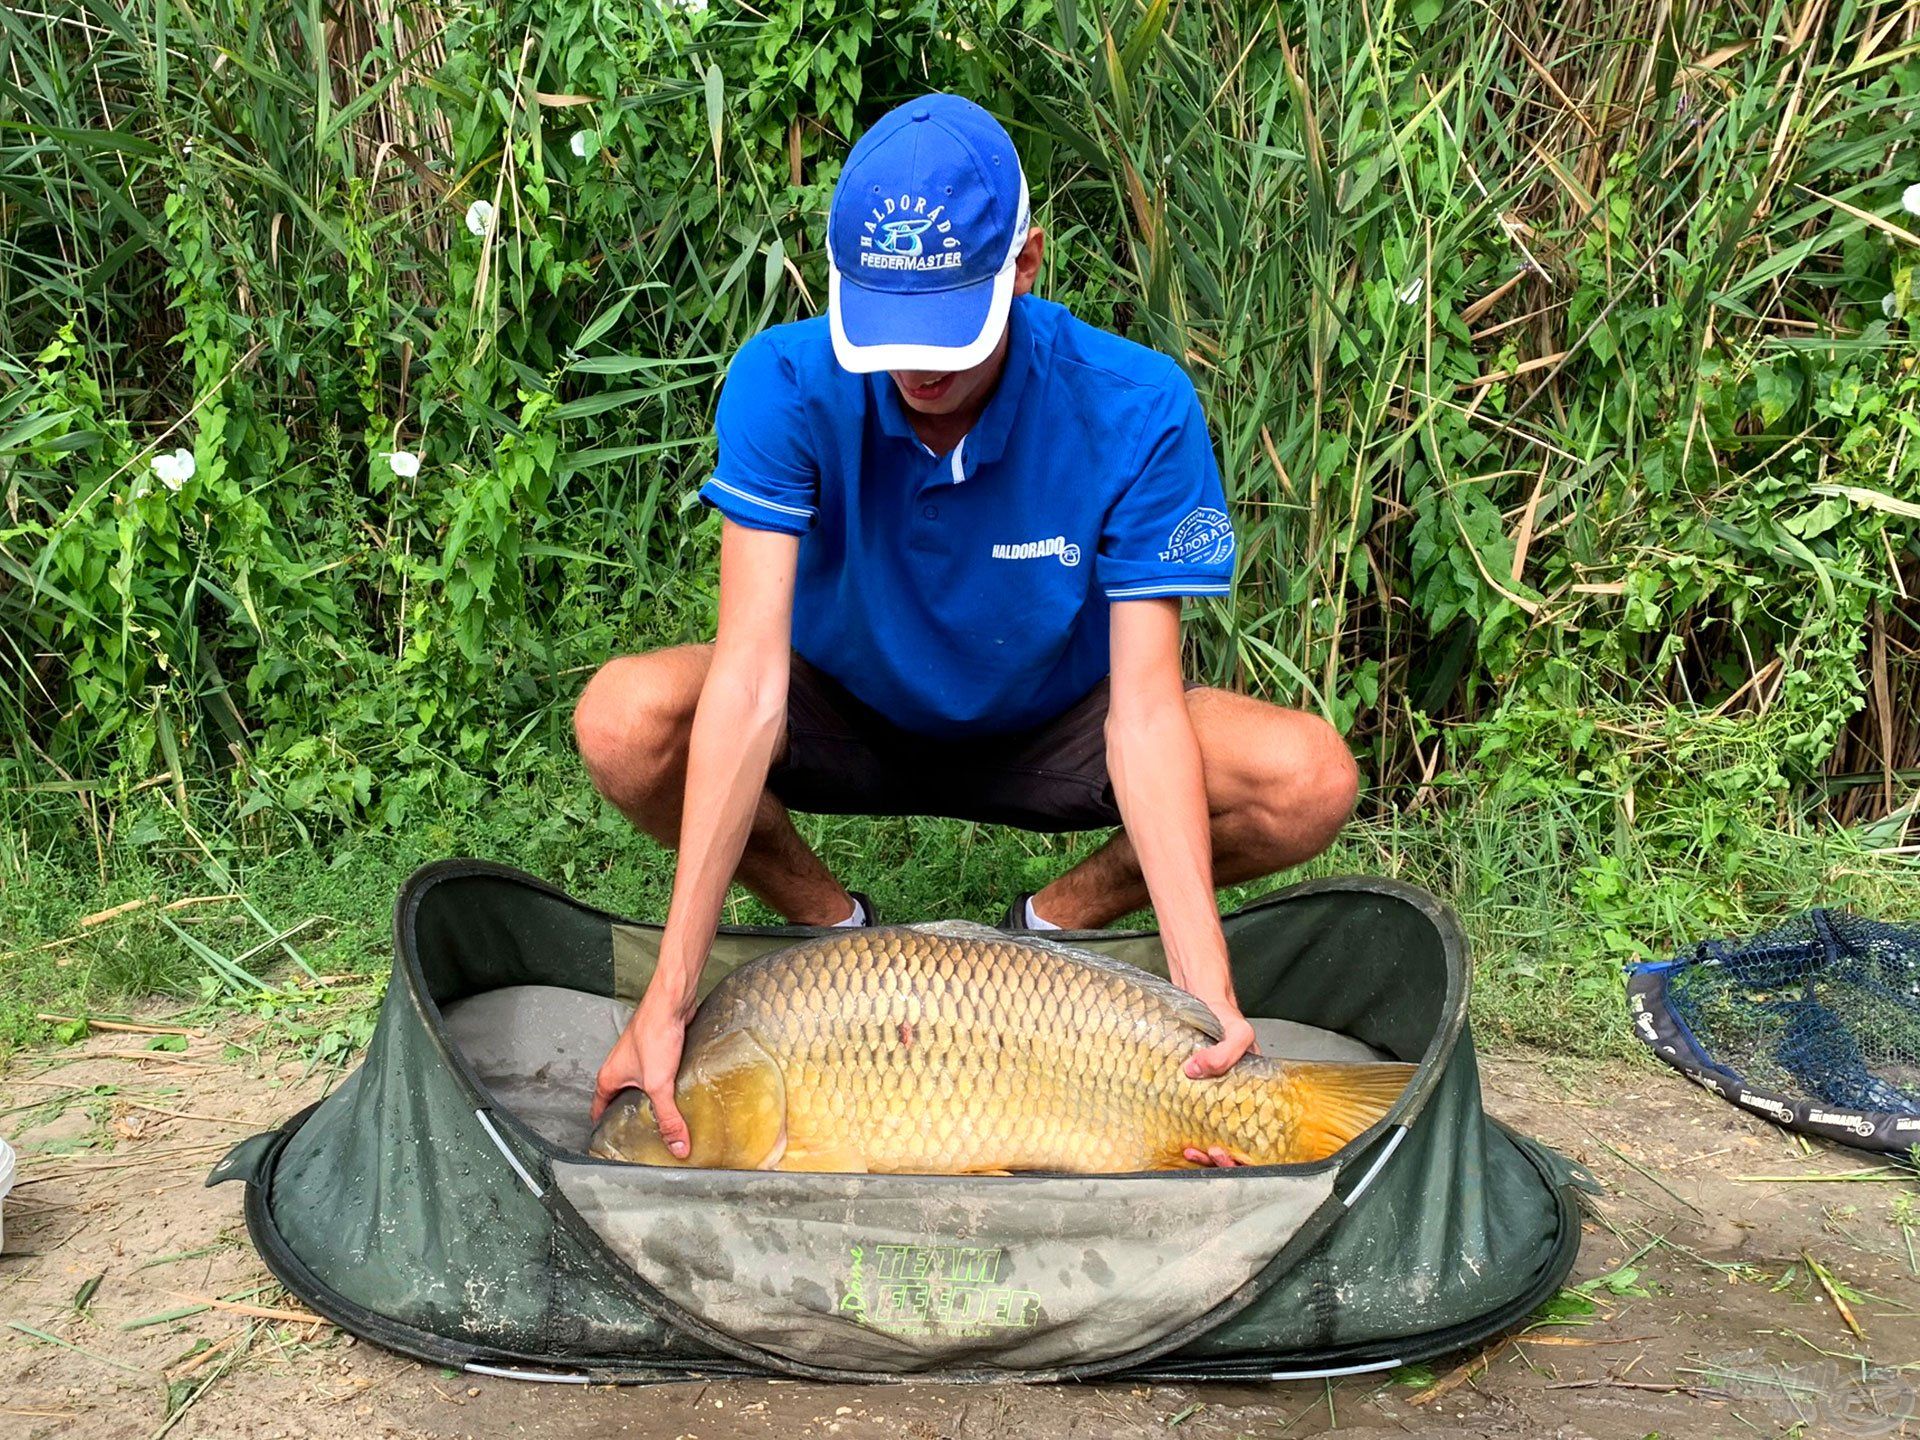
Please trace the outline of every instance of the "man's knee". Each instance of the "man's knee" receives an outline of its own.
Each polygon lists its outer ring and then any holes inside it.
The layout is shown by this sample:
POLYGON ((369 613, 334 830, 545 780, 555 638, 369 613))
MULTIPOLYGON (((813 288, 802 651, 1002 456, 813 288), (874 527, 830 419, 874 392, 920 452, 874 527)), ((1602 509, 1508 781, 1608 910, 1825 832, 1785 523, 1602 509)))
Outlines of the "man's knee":
POLYGON ((1358 800, 1359 767, 1339 730, 1320 717, 1299 714, 1292 742, 1277 763, 1276 789, 1284 795, 1290 789, 1295 797, 1295 823, 1325 846, 1351 815, 1358 800))
POLYGON ((615 658, 594 674, 576 703, 573 719, 577 746, 596 789, 623 809, 643 803, 674 767, 685 746, 686 733, 698 694, 698 677, 675 651, 615 658))
POLYGON ((1206 748, 1221 747, 1207 757, 1210 791, 1217 775, 1220 792, 1210 797, 1216 810, 1232 813, 1243 828, 1277 853, 1300 858, 1324 848, 1353 812, 1358 792, 1358 767, 1340 732, 1320 717, 1235 696, 1212 700, 1222 692, 1193 692, 1197 720, 1203 707, 1219 709, 1201 727, 1206 748))

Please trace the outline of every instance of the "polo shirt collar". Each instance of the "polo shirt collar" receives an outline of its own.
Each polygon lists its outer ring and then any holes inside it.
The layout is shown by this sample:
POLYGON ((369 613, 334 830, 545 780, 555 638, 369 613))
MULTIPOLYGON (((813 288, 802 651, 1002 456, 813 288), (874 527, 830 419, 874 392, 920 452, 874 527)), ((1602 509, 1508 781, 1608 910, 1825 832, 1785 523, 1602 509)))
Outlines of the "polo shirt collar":
MULTIPOLYGON (((980 463, 991 463, 1003 453, 1034 366, 1035 340, 1024 297, 1017 297, 1010 308, 1008 349, 1003 373, 993 396, 960 445, 966 469, 971 473, 980 463)), ((923 447, 896 385, 889 374, 881 372, 867 376, 882 429, 890 435, 923 447)))

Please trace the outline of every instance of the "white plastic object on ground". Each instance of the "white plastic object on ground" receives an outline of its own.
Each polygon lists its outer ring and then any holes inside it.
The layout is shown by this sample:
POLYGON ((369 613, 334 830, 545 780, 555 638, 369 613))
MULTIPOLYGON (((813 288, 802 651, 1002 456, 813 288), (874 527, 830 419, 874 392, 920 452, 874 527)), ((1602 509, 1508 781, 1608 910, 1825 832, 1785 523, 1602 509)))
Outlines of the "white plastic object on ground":
POLYGON ((15 1152, 4 1139, 0 1139, 0 1250, 4 1250, 4 1199, 13 1186, 16 1166, 15 1152))

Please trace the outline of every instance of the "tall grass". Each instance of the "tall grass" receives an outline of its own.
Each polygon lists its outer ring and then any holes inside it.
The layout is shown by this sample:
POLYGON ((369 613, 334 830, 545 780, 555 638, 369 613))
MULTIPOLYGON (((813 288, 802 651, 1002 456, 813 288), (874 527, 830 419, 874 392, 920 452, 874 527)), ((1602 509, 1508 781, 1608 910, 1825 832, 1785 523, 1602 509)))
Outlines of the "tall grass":
POLYGON ((1473 825, 1493 825, 1512 865, 1538 864, 1595 923, 1581 965, 1649 944, 1684 902, 1704 924, 1715 892, 1811 893, 1746 864, 1827 820, 1888 821, 1868 839, 1898 849, 1920 756, 1913 626, 1918 218, 1905 209, 1920 98, 1920 14, 1896 4, 1382 4, 1037 0, 878 10, 852 0, 680 9, 536 0, 480 8, 44 0, 0 11, 0 793, 13 881, 51 862, 110 880, 116 864, 212 849, 259 856, 348 834, 445 835, 512 785, 568 771, 567 708, 584 674, 611 652, 707 633, 715 521, 689 499, 711 458, 710 409, 728 356, 757 328, 820 308, 824 206, 848 140, 885 105, 930 86, 980 96, 1013 128, 1050 241, 1043 289, 1090 319, 1180 356, 1201 387, 1229 483, 1244 556, 1235 594, 1192 615, 1194 673, 1330 715, 1365 758, 1372 826, 1425 825, 1471 852, 1473 825), (170 490, 150 462, 184 446, 195 476, 170 490))
MULTIPOLYGON (((1449 6, 1366 8, 1193 6, 1153 45, 1170 12, 1152 7, 1118 52, 1016 78, 1015 105, 1076 162, 1050 197, 1052 216, 1109 216, 1126 227, 1121 258, 1144 336, 1184 357, 1203 379, 1238 503, 1249 563, 1202 649, 1208 673, 1328 708, 1371 744, 1382 781, 1424 770, 1420 716, 1478 715, 1551 659, 1572 653, 1601 669, 1597 693, 1693 705, 1723 701, 1775 660, 1813 670, 1828 622, 1863 631, 1869 597, 1886 603, 1874 625, 1902 620, 1896 555, 1912 538, 1911 385, 1882 396, 1903 418, 1879 432, 1834 384, 1883 386, 1912 363, 1907 331, 1884 323, 1883 297, 1908 314, 1914 241, 1897 199, 1913 172, 1915 14, 1885 7, 1449 6), (1842 471, 1860 488, 1843 506, 1819 513, 1842 471), (1757 585, 1785 604, 1740 605, 1757 585)), ((1844 692, 1853 655, 1820 676, 1844 692)))

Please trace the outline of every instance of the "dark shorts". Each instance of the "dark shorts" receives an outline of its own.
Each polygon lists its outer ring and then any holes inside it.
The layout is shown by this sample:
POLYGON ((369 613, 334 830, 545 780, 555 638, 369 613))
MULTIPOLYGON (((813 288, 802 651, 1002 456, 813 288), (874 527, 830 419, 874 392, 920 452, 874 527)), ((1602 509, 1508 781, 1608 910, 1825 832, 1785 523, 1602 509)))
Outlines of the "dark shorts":
POLYGON ((769 789, 791 809, 818 814, 936 815, 1043 831, 1106 829, 1121 824, 1107 769, 1104 726, 1108 708, 1108 684, 1105 680, 1062 714, 1031 730, 1005 735, 954 740, 930 738, 902 730, 849 693, 842 685, 796 655, 793 659, 787 707, 787 751, 769 772, 769 789))

